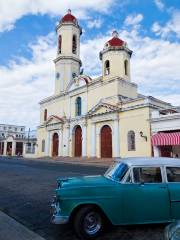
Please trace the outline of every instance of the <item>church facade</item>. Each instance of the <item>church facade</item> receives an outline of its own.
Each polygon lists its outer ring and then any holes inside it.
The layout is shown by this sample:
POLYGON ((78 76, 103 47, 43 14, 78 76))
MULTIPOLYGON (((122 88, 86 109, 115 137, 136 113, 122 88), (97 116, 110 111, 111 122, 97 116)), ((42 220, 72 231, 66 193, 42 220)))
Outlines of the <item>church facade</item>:
POLYGON ((138 86, 131 81, 130 69, 132 52, 128 47, 127 43, 119 38, 118 34, 115 30, 111 39, 102 46, 102 50, 99 55, 102 65, 102 75, 93 79, 89 76, 83 74, 81 70, 80 49, 80 38, 82 31, 77 19, 73 16, 70 10, 60 21, 57 27, 57 55, 54 61, 56 74, 54 95, 48 97, 40 102, 40 123, 37 134, 38 142, 38 157, 50 156, 55 157, 59 156, 84 157, 100 157, 104 158, 119 157, 152 156, 150 119, 151 113, 155 110, 169 109, 171 105, 155 98, 138 93, 138 86))

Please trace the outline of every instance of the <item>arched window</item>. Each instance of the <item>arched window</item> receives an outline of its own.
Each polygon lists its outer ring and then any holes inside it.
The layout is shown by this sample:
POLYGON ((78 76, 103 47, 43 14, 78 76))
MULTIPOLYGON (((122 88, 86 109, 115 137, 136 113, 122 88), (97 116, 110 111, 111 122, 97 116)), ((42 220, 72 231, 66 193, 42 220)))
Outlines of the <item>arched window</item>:
POLYGON ((77 53, 77 36, 75 35, 73 35, 72 44, 72 53, 75 54, 77 53))
POLYGON ((76 116, 81 116, 81 106, 82 108, 81 103, 81 97, 77 97, 76 102, 76 116))
POLYGON ((61 53, 62 40, 62 36, 60 35, 59 34, 58 43, 58 53, 61 53))
POLYGON ((128 139, 128 151, 135 151, 135 132, 131 130, 131 131, 128 132, 127 141, 128 139))
POLYGON ((124 63, 124 67, 125 75, 128 76, 128 60, 125 60, 124 63))
POLYGON ((106 60, 105 65, 105 75, 109 75, 110 73, 110 64, 109 60, 106 60))
POLYGON ((42 140, 42 152, 45 152, 45 140, 42 140))
POLYGON ((45 109, 44 112, 44 121, 47 121, 47 109, 45 109))

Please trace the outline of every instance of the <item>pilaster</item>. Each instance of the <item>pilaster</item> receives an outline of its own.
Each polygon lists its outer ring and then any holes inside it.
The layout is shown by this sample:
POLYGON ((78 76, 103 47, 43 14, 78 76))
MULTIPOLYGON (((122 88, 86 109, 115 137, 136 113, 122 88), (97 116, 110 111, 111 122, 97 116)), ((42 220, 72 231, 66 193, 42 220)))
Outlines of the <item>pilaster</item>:
POLYGON ((85 123, 83 124, 82 135, 82 157, 86 157, 87 155, 87 124, 85 123))
POLYGON ((113 157, 120 157, 120 146, 119 133, 120 135, 119 130, 119 120, 117 119, 115 120, 114 121, 114 131, 112 136, 113 140, 113 157))
POLYGON ((95 157, 96 155, 96 127, 95 123, 92 123, 91 126, 91 157, 95 157))

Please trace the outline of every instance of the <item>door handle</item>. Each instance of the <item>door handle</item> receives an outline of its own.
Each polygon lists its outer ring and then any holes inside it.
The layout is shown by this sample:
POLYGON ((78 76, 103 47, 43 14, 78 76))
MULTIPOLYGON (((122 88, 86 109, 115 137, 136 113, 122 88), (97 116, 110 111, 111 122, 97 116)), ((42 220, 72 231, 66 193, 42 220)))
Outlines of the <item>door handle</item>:
POLYGON ((159 188, 163 189, 167 189, 167 187, 165 186, 160 186, 159 188))

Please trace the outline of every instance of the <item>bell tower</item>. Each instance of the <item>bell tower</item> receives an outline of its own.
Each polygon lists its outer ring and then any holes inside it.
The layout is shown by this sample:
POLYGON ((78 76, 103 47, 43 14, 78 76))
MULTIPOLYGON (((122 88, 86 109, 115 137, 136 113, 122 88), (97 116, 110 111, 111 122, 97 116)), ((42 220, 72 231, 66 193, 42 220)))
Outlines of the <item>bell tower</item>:
POLYGON ((60 21, 56 29, 57 35, 57 55, 55 61, 54 59, 56 75, 55 84, 55 94, 59 94, 65 92, 68 85, 73 78, 74 77, 79 75, 80 71, 81 64, 80 55, 80 37, 82 33, 82 30, 78 23, 77 19, 71 14, 71 10, 68 10, 68 12, 60 21))
POLYGON ((117 31, 114 31, 112 35, 112 39, 105 43, 103 50, 100 53, 100 58, 102 61, 102 79, 104 83, 110 81, 116 82, 117 95, 126 97, 131 98, 137 98, 138 94, 137 90, 137 86, 135 83, 131 82, 130 69, 130 61, 132 53, 132 51, 128 48, 127 43, 119 38, 118 33, 117 31))
POLYGON ((130 76, 130 60, 132 53, 132 51, 128 48, 127 43, 120 39, 117 31, 113 31, 112 35, 112 39, 105 43, 105 45, 103 49, 104 50, 100 52, 100 60, 102 60, 102 72, 103 80, 115 78, 113 77, 119 77, 123 79, 124 80, 130 81, 131 77, 130 76))

